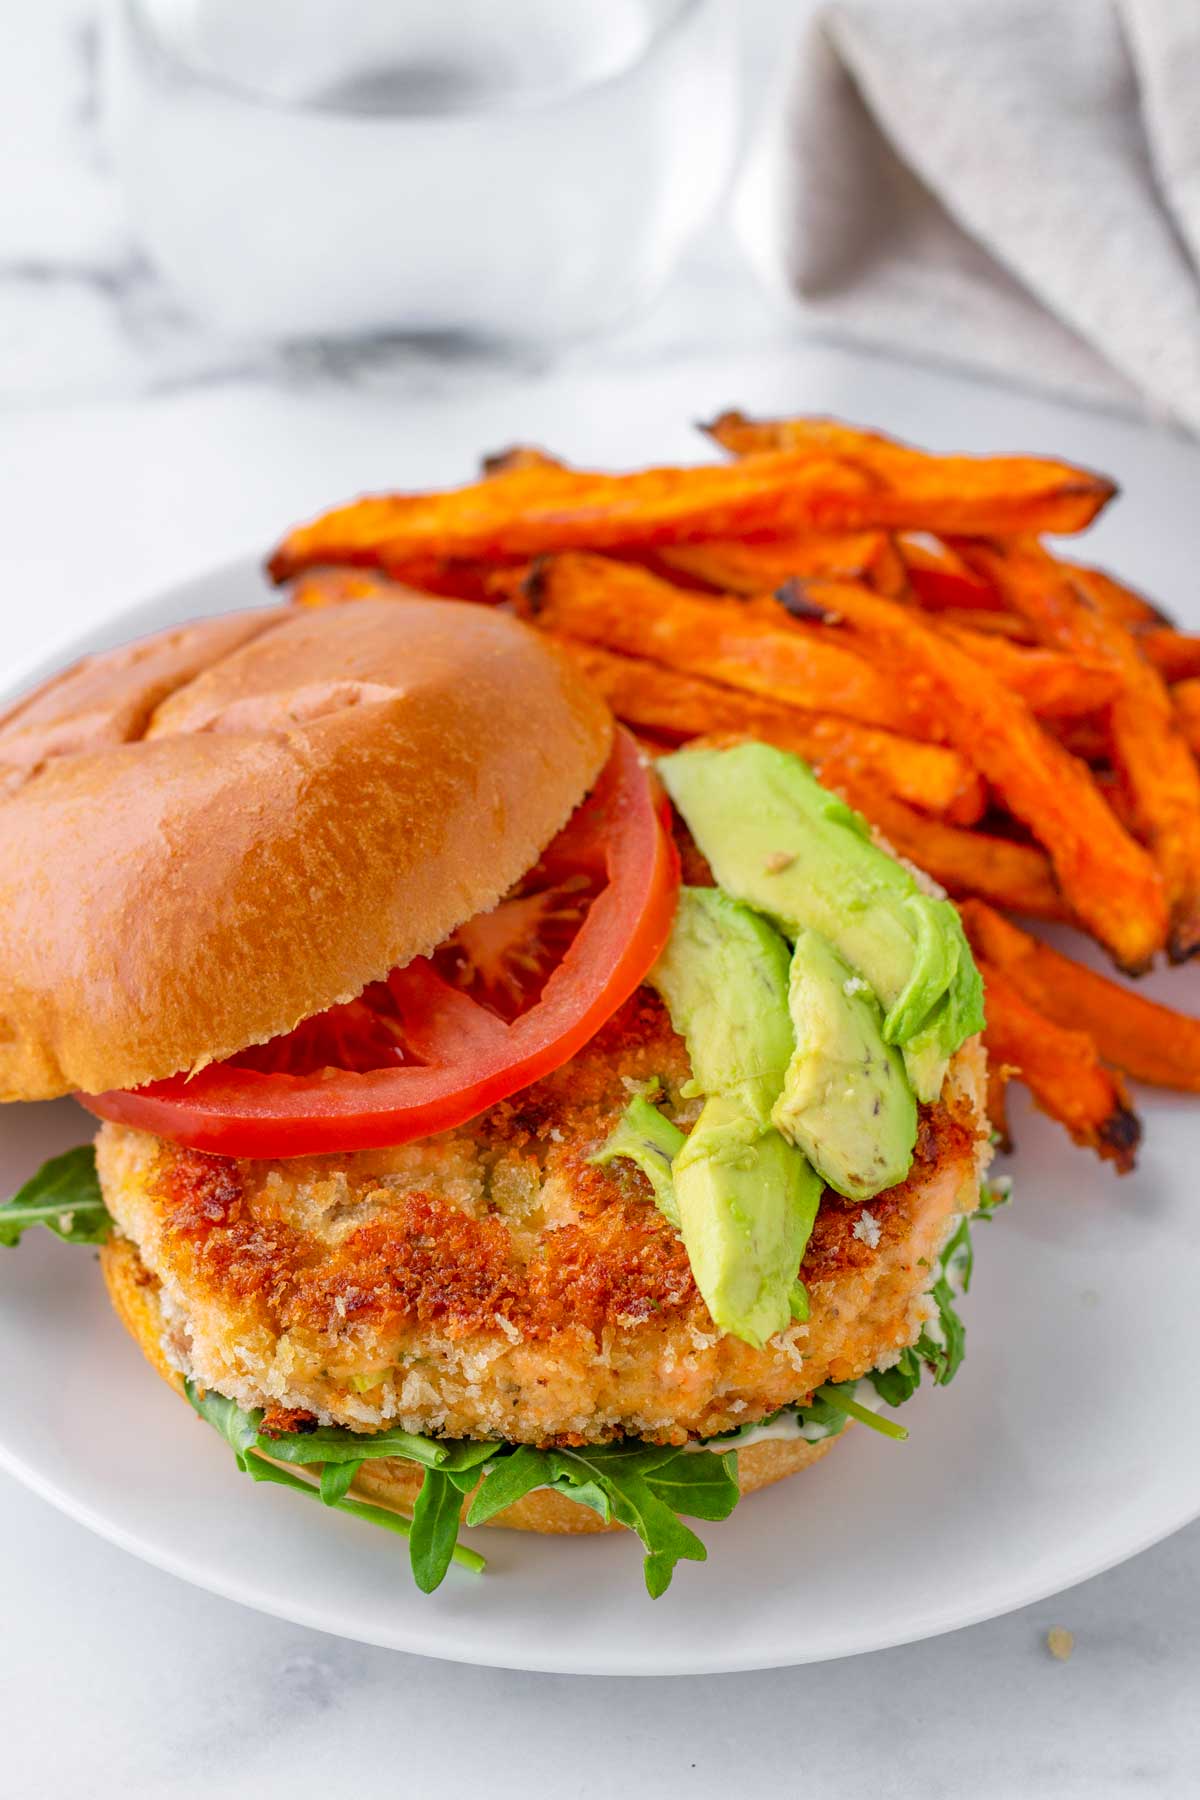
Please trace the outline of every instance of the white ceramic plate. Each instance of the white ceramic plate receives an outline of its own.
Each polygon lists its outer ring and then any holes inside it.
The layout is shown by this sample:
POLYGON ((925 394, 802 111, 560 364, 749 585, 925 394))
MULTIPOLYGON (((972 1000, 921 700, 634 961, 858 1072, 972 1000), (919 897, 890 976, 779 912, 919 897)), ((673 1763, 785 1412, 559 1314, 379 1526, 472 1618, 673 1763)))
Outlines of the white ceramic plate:
MULTIPOLYGON (((807 1476, 752 1498, 725 1524, 700 1527, 711 1552, 706 1567, 682 1565, 667 1597, 651 1604, 642 1589, 638 1547, 625 1537, 561 1541, 500 1532, 472 1534, 491 1562, 483 1580, 455 1571, 433 1598, 417 1594, 396 1540, 240 1477, 224 1447, 147 1369, 109 1310, 92 1254, 35 1234, 12 1256, 0 1254, 0 1464, 88 1527, 202 1587, 291 1620, 371 1643, 468 1662, 563 1672, 684 1674, 785 1665, 870 1650, 956 1628, 1046 1596, 1133 1554, 1200 1514, 1200 1385, 1192 1377, 1197 1280, 1197 1113, 1182 1102, 1142 1095, 1149 1137, 1138 1175, 1122 1182, 1018 1105, 1017 1202, 978 1232, 977 1281, 966 1305, 969 1345, 964 1369, 950 1390, 921 1393, 905 1410, 906 1446, 856 1430, 807 1476)), ((181 618, 266 598, 254 569, 240 566, 220 571, 111 622, 75 648, 93 648, 181 618)), ((86 1117, 67 1103, 5 1109, 0 1126, 0 1193, 9 1193, 45 1158, 86 1136, 86 1117)), ((1197 981, 1174 976, 1170 993, 1196 1010, 1197 981)))

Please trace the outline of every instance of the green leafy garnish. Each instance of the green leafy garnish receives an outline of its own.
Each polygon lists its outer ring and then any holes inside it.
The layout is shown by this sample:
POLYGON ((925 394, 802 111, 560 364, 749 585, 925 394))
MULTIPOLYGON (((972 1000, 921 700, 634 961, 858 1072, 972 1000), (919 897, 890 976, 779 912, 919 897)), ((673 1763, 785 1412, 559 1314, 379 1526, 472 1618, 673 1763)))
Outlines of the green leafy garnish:
POLYGON ((202 1390, 185 1377, 185 1391, 194 1410, 223 1437, 233 1451, 239 1470, 248 1471, 247 1456, 258 1442, 262 1411, 245 1412, 234 1402, 211 1389, 202 1390))
POLYGON ((897 1363, 887 1370, 870 1372, 868 1378, 879 1395, 893 1408, 909 1400, 920 1384, 923 1366, 928 1369, 936 1385, 948 1385, 961 1365, 965 1351, 965 1328, 954 1303, 969 1290, 975 1261, 970 1226, 976 1220, 990 1220, 1001 1206, 1009 1202, 1011 1183, 1003 1182, 983 1185, 976 1213, 964 1216, 940 1253, 936 1278, 929 1291, 937 1307, 938 1319, 924 1328, 916 1345, 905 1350, 897 1363))
POLYGON ((838 1384, 824 1384, 815 1391, 815 1397, 834 1409, 885 1436, 900 1441, 907 1440, 908 1434, 907 1429, 881 1417, 855 1398, 856 1381, 838 1384))
POLYGON ((686 1141, 685 1134, 642 1095, 637 1095, 630 1103, 606 1141, 589 1160, 601 1167, 618 1158, 630 1159, 649 1180, 658 1209, 675 1228, 679 1230, 680 1220, 670 1165, 686 1141))
POLYGON ((362 1467, 362 1460, 348 1460, 340 1462, 328 1462, 321 1467, 319 1489, 322 1499, 327 1506, 336 1506, 344 1499, 362 1467))
POLYGON ((268 1481, 307 1495, 345 1513, 408 1538, 414 1577, 425 1592, 438 1585, 451 1561, 478 1573, 486 1566, 479 1554, 457 1544, 458 1492, 450 1478, 434 1466, 440 1461, 473 1471, 497 1446, 470 1442, 444 1444, 398 1432, 365 1436, 336 1428, 271 1437, 261 1432, 262 1412, 245 1412, 232 1401, 185 1379, 186 1394, 195 1411, 221 1435, 233 1451, 238 1467, 257 1481, 268 1481), (446 1503, 422 1505, 424 1484, 411 1520, 382 1507, 346 1498, 362 1462, 376 1455, 395 1455, 421 1464, 438 1479, 430 1502, 438 1502, 444 1489, 453 1495, 453 1533, 449 1535, 446 1503), (319 1486, 268 1459, 322 1464, 319 1486), (311 1455, 295 1453, 315 1442, 320 1448, 311 1455), (386 1439, 389 1449, 376 1448, 386 1439), (395 1448, 400 1439, 408 1448, 395 1448))
POLYGON ((735 1452, 693 1452, 673 1446, 654 1446, 635 1441, 573 1449, 538 1450, 528 1446, 515 1447, 489 1470, 468 1514, 468 1524, 481 1524, 534 1489, 545 1486, 591 1508, 607 1523, 615 1520, 637 1533, 645 1549, 644 1573, 648 1592, 656 1598, 666 1590, 679 1560, 705 1561, 707 1552, 699 1539, 682 1521, 680 1515, 714 1521, 727 1518, 739 1499, 735 1452))
POLYGON ((527 1445, 511 1446, 508 1454, 500 1458, 487 1470, 467 1516, 468 1526, 480 1526, 539 1487, 553 1485, 553 1477, 546 1460, 548 1453, 527 1445))
POLYGON ((897 1407, 905 1403, 920 1385, 922 1364, 916 1348, 910 1347, 904 1350, 897 1363, 888 1369, 871 1371, 867 1377, 881 1398, 890 1406, 897 1407))
MULTIPOLYGON (((319 1488, 290 1470, 271 1463, 256 1452, 250 1452, 246 1459, 246 1470, 255 1481, 276 1484, 319 1501, 324 1498, 319 1488)), ((410 1520, 386 1509, 362 1502, 343 1499, 334 1502, 338 1510, 362 1521, 411 1539, 412 1524, 410 1520)), ((485 1559, 477 1553, 458 1545, 454 1551, 453 1561, 475 1573, 481 1573, 486 1566, 485 1559)))
POLYGON ((456 1551, 462 1495, 457 1486, 438 1468, 426 1468, 421 1488, 413 1509, 410 1543, 410 1560, 416 1586, 425 1594, 434 1591, 444 1579, 456 1551))
POLYGON ((79 1147, 48 1161, 0 1211, 0 1247, 16 1247, 26 1229, 41 1224, 65 1241, 78 1244, 100 1245, 107 1240, 113 1223, 102 1196, 92 1146, 79 1147))
POLYGON ((264 1436, 260 1449, 278 1461, 299 1464, 324 1464, 390 1457, 411 1461, 426 1467, 446 1471, 475 1469, 501 1448, 500 1444, 472 1440, 444 1441, 410 1434, 400 1430, 385 1430, 368 1435, 337 1427, 320 1427, 308 1432, 271 1434, 264 1436))

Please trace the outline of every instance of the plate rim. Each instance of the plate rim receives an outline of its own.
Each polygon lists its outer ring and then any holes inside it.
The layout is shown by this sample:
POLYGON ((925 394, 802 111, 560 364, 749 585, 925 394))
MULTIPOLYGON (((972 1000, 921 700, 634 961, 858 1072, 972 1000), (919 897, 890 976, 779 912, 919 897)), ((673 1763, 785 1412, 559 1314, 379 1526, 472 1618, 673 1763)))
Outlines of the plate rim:
POLYGON ((662 1679, 746 1673, 844 1660, 930 1640, 1010 1615, 1074 1588, 1136 1558, 1200 1519, 1200 1496, 1187 1514, 1161 1528, 1155 1527, 1132 1547, 1077 1565, 1064 1581, 1057 1576, 1032 1584, 999 1606, 988 1600, 977 1607, 945 1607, 899 1631, 800 1654, 794 1651, 673 1661, 669 1667, 591 1661, 575 1655, 533 1663, 528 1656, 512 1657, 492 1646, 484 1659, 471 1640, 472 1625, 459 1626, 433 1646, 420 1640, 419 1628, 387 1634, 331 1619, 327 1611, 297 1603, 282 1603, 243 1580, 228 1579, 190 1565, 187 1558, 156 1546, 80 1500, 31 1467, 0 1441, 0 1469, 67 1518, 141 1561, 193 1587, 263 1615, 352 1642, 459 1665, 502 1669, 522 1673, 622 1679, 662 1679))

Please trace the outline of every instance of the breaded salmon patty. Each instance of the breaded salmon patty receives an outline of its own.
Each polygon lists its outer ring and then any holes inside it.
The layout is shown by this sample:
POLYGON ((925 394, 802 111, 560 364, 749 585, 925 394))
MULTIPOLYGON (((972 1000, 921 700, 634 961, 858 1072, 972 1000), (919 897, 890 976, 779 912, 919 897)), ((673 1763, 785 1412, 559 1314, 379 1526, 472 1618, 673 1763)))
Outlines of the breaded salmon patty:
POLYGON ((728 1431, 806 1397, 824 1381, 843 1382, 895 1361, 933 1311, 927 1296, 939 1250, 958 1215, 975 1207, 987 1140, 981 1104, 983 1055, 973 1039, 956 1056, 940 1103, 924 1109, 909 1178, 860 1206, 826 1191, 802 1268, 812 1312, 758 1350, 716 1329, 696 1288, 681 1237, 655 1208, 647 1179, 624 1160, 600 1168, 589 1161, 640 1086, 657 1083, 665 1108, 687 1129, 698 1107, 680 1094, 689 1072, 687 1053, 656 996, 641 989, 568 1065, 462 1128, 396 1149, 283 1161, 238 1161, 200 1154, 110 1123, 96 1144, 102 1189, 120 1232, 138 1248, 146 1280, 159 1284, 167 1357, 175 1368, 284 1424, 298 1414, 368 1432, 393 1422, 412 1432, 538 1443, 596 1441, 624 1432, 674 1442, 728 1431))

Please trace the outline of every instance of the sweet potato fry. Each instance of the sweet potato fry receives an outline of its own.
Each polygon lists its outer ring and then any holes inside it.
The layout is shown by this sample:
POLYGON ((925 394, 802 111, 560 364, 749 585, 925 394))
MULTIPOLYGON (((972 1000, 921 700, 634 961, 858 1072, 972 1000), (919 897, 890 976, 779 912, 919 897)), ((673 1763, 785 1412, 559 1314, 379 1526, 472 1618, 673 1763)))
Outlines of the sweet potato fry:
POLYGON ((990 964, 1002 971, 1026 1002, 1059 1025, 1082 1030, 1092 1038, 1102 1058, 1135 1079, 1171 1089, 1200 1093, 1200 1021, 1148 1000, 1058 952, 1005 919, 988 905, 969 899, 959 907, 973 948, 990 964))
POLYGON ((891 540, 881 531, 834 534, 807 533, 778 541, 745 542, 736 540, 712 541, 668 547, 654 553, 653 566, 669 579, 681 574, 713 591, 744 595, 771 592, 788 579, 814 577, 861 579, 876 587, 876 573, 882 565, 888 582, 892 581, 889 559, 891 540))
MULTIPOLYGON (((1084 762, 1095 765, 1106 763, 1109 752, 1109 734, 1103 719, 1082 717, 1073 719, 1055 719, 1045 721, 1046 728, 1066 750, 1084 762)), ((1128 823, 1118 809, 1114 808, 1128 829, 1128 823)), ((1100 779, 1094 768, 1093 773, 1100 779)))
POLYGON ((1060 559, 1061 565, 1068 570, 1076 583, 1096 607, 1106 616, 1131 626, 1146 625, 1170 626, 1171 622, 1165 613, 1147 598, 1101 569, 1060 559))
POLYGON ((404 593, 403 586, 369 571, 344 568, 311 570, 292 585, 287 597, 293 605, 306 608, 324 607, 367 598, 387 597, 404 593))
POLYGON ((954 896, 976 895, 1028 916, 1059 921, 1069 919, 1070 912, 1057 885, 1049 859, 1039 848, 978 831, 970 831, 917 811, 899 795, 895 784, 886 789, 864 765, 856 765, 839 749, 829 750, 821 764, 821 777, 869 819, 896 851, 925 871, 954 896))
POLYGON ((489 588, 491 573, 487 565, 477 562, 425 559, 393 570, 386 575, 376 573, 370 569, 351 566, 314 569, 301 576, 293 585, 291 596, 294 603, 306 606, 328 604, 349 599, 387 595, 394 597, 413 591, 440 597, 486 602, 492 598, 489 588))
POLYGON ((901 689, 849 648, 818 633, 794 631, 780 612, 777 624, 753 603, 734 604, 677 590, 641 567, 583 553, 567 553, 540 561, 526 585, 533 616, 544 629, 628 655, 640 657, 781 702, 881 726, 912 736, 932 737, 936 732, 910 730, 912 715, 901 689))
POLYGON ((1111 666, 1088 663, 1056 651, 1016 645, 1005 636, 964 628, 939 617, 936 628, 989 668, 1008 689, 1019 695, 1036 715, 1045 718, 1076 718, 1098 712, 1114 701, 1121 688, 1121 677, 1111 666))
POLYGON ((1031 1006, 1005 972, 977 956, 984 985, 987 1023, 984 1036, 990 1058, 1010 1067, 1016 1079, 1028 1087, 1039 1107, 1063 1125, 1077 1143, 1093 1149, 1123 1174, 1133 1169, 1141 1134, 1140 1120, 1130 1105, 1121 1077, 1102 1063, 1092 1038, 1083 1032, 1062 1027, 1031 1006))
POLYGON ((519 469, 560 469, 566 467, 562 460, 536 446, 514 444, 498 452, 486 454, 481 460, 481 471, 484 476, 491 477, 507 474, 519 469))
POLYGON ((1049 853, 1067 904, 1124 967, 1138 973, 1148 965, 1166 937, 1167 916, 1161 876, 1145 850, 1124 831, 1102 798, 1089 771, 1045 733, 1022 702, 916 612, 849 584, 807 583, 780 597, 802 614, 844 619, 873 642, 894 683, 905 688, 908 701, 938 721, 946 739, 964 752, 1049 853))
POLYGON ((558 549, 650 547, 733 537, 786 537, 798 532, 913 528, 987 535, 1015 530, 1069 532, 1085 526, 1114 491, 1101 477, 1062 464, 1024 459, 929 458, 862 434, 847 433, 860 441, 853 455, 839 436, 828 448, 799 436, 793 449, 746 456, 732 465, 648 469, 636 474, 613 475, 573 470, 540 460, 515 466, 467 487, 440 493, 396 494, 362 498, 291 532, 268 564, 273 578, 283 581, 316 563, 350 563, 396 571, 424 561, 520 558, 558 549))
MULTIPOLYGON (((625 476, 571 470, 552 464, 520 465, 463 488, 442 492, 365 497, 292 531, 269 562, 272 578, 283 581, 315 563, 348 563, 396 572, 429 562, 518 559, 561 549, 637 549, 743 535, 784 537, 808 530, 841 532, 912 523, 924 497, 879 488, 867 474, 831 458, 821 463, 806 455, 777 454, 747 459, 732 465, 650 469, 625 476)), ((1079 502, 1059 496, 1056 503, 1062 521, 1079 502)), ((968 499, 964 529, 980 528, 968 499)))
POLYGON ((1116 491, 1114 484, 1097 473, 1047 459, 1015 456, 939 456, 928 454, 883 435, 827 419, 813 418, 755 421, 729 411, 703 429, 734 455, 751 458, 768 453, 789 453, 821 463, 834 459, 862 472, 889 495, 906 497, 908 516, 876 517, 872 522, 939 533, 992 535, 1013 532, 1076 532, 1086 527, 1116 491))
MULTIPOLYGON (((985 804, 984 785, 964 757, 951 748, 909 740, 881 729, 764 700, 754 695, 590 645, 559 639, 575 663, 602 693, 618 718, 640 731, 678 742, 698 735, 748 735, 796 753, 820 768, 832 757, 849 760, 863 785, 898 797, 906 817, 913 806, 955 821, 958 827, 978 821, 985 804)), ((973 843, 972 834, 955 829, 954 836, 973 843)))
POLYGON ((1028 647, 1036 644, 1037 639, 1025 620, 1008 612, 948 608, 942 609, 924 609, 932 612, 933 621, 940 626, 952 627, 971 632, 978 636, 998 637, 1008 642, 1028 647))
POLYGON ((987 545, 973 540, 959 546, 964 562, 978 549, 1005 555, 1023 556, 1066 573, 1089 602, 1102 615, 1126 625, 1136 637, 1143 652, 1168 682, 1200 675, 1200 635, 1176 631, 1168 614, 1146 597, 1103 570, 1053 555, 1036 537, 1021 536, 987 545))
POLYGON ((1170 690, 1177 721, 1194 754, 1200 758, 1200 679, 1193 678, 1180 682, 1170 690))
POLYGON ((948 608, 1003 617, 1003 602, 990 585, 969 566, 956 550, 929 533, 899 533, 894 540, 911 587, 923 607, 938 612, 948 608))
POLYGON ((1200 770, 1176 719, 1168 690, 1126 626, 1098 611, 1072 577, 1044 553, 1023 552, 999 556, 981 549, 971 559, 995 584, 1012 607, 1031 622, 1042 641, 1097 664, 1106 664, 1119 678, 1120 686, 1107 711, 1111 760, 1121 776, 1141 840, 1149 846, 1162 873, 1170 914, 1168 952, 1173 961, 1183 961, 1200 950, 1200 770))
POLYGON ((1184 633, 1171 627, 1134 627, 1135 638, 1139 648, 1168 683, 1200 678, 1200 634, 1184 633))

